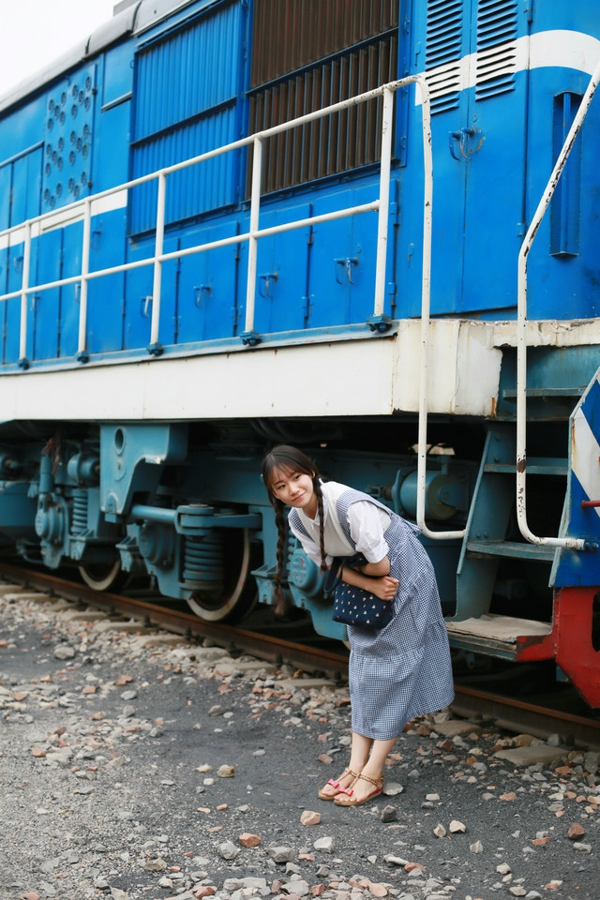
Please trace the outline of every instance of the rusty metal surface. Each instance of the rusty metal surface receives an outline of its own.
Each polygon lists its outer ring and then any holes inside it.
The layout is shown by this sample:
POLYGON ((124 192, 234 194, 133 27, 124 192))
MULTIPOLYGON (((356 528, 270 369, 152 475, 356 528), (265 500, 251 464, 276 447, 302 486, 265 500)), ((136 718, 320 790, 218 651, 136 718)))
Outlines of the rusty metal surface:
POLYGON ((251 87, 272 81, 398 26, 398 0, 255 0, 252 48, 251 87))
MULTIPOLYGON (((85 586, 46 573, 21 569, 15 566, 0 564, 0 574, 18 584, 52 593, 74 602, 81 602, 101 609, 112 615, 116 614, 140 620, 140 630, 152 626, 158 626, 170 631, 190 637, 210 638, 222 647, 234 647, 269 661, 289 661, 295 665, 342 675, 347 672, 347 653, 341 645, 339 653, 295 643, 222 623, 206 622, 193 614, 144 601, 105 592, 99 592, 85 586)), ((162 596, 160 602, 166 602, 162 596)))
MULTIPOLYGON (((471 716, 477 713, 494 719, 497 726, 513 732, 522 732, 546 739, 551 734, 556 733, 565 737, 570 736, 579 744, 600 749, 600 721, 590 718, 574 715, 564 712, 464 686, 456 686, 456 698, 451 707, 458 715, 471 716)), ((558 747, 557 756, 561 754, 558 747)))
MULTIPOLYGON (((385 0, 258 0, 255 17, 252 62, 252 87, 265 86, 250 96, 250 133, 257 132, 372 89, 398 77, 398 3, 385 0)), ((381 102, 376 100, 272 138, 264 144, 263 192, 278 190, 375 162, 380 158, 379 141, 381 102)))

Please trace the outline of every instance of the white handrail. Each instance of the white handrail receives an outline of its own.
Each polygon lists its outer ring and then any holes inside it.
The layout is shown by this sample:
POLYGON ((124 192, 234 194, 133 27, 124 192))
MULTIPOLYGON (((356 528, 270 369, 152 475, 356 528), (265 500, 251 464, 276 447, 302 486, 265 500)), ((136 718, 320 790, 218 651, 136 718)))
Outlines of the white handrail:
MULTIPOLYGON (((433 159, 431 141, 431 131, 428 135, 424 134, 424 216, 423 226, 421 327, 420 332, 421 344, 419 400, 418 438, 416 522, 424 535, 437 540, 450 540, 464 537, 467 529, 452 531, 431 531, 425 521, 425 506, 427 467, 428 388, 431 278, 432 220, 433 186, 433 159)), ((423 118, 429 120, 430 114, 430 96, 427 84, 421 86, 424 110, 423 118)))
MULTIPOLYGON (((246 310, 246 331, 253 330, 256 265, 256 244, 260 238, 290 230, 372 211, 379 212, 374 317, 381 316, 384 307, 390 172, 391 168, 393 95, 401 88, 417 82, 423 95, 428 91, 424 76, 416 75, 395 81, 273 127, 124 183, 63 207, 40 215, 0 232, 0 240, 6 239, 9 246, 22 242, 21 233, 29 234, 31 239, 51 227, 72 223, 83 216, 82 274, 35 285, 29 285, 30 254, 26 246, 24 251, 22 284, 20 290, 0 295, 0 302, 21 296, 21 361, 26 368, 27 322, 27 297, 33 293, 73 284, 81 285, 78 345, 78 360, 87 360, 87 286, 90 280, 147 266, 154 267, 150 353, 160 353, 159 331, 162 264, 168 260, 173 260, 212 249, 248 241, 250 247, 246 310), (384 107, 382 121, 382 155, 380 175, 380 197, 370 202, 347 207, 317 216, 285 223, 262 230, 258 227, 260 210, 261 156, 260 148, 265 139, 379 97, 384 95, 384 107), (249 232, 167 253, 163 252, 166 201, 166 179, 169 175, 226 153, 251 145, 255 146, 249 232), (159 182, 157 209, 155 253, 150 257, 89 272, 90 227, 87 223, 93 214, 93 206, 104 199, 155 180, 159 182)), ((424 144, 430 147, 430 129, 429 110, 426 103, 423 115, 424 144)))
POLYGON ((380 173, 380 188, 375 282, 374 316, 382 316, 384 311, 385 282, 389 220, 389 205, 392 149, 394 93, 390 90, 385 90, 384 95, 382 122, 382 139, 380 173))
POLYGON ((518 308, 517 331, 517 410, 516 433, 516 500, 518 525, 522 536, 531 543, 580 550, 585 549, 586 544, 585 539, 544 537, 537 536, 530 529, 527 521, 526 498, 526 425, 527 327, 527 263, 530 250, 557 186, 577 136, 589 109, 600 80, 600 61, 594 71, 545 189, 521 246, 518 259, 518 308))
POLYGON ((155 248, 153 281, 152 308, 150 345, 154 353, 158 351, 159 345, 158 341, 162 283, 162 263, 161 256, 163 252, 166 208, 166 173, 160 173, 158 180, 157 213, 156 221, 155 248))
POLYGON ((256 136, 253 145, 253 157, 251 191, 250 221, 248 249, 248 263, 245 322, 245 333, 253 332, 254 320, 258 243, 260 200, 260 193, 262 176, 263 140, 256 136))
POLYGON ((83 237, 82 246, 82 264, 80 298, 80 310, 78 336, 78 358, 83 361, 86 357, 87 351, 87 313, 89 258, 91 241, 91 199, 86 197, 84 209, 83 237))
POLYGON ((20 360, 26 360, 26 351, 27 333, 26 329, 28 296, 28 284, 30 264, 31 248, 31 223, 27 222, 25 226, 25 233, 23 257, 22 282, 20 294, 21 298, 20 321, 20 360))

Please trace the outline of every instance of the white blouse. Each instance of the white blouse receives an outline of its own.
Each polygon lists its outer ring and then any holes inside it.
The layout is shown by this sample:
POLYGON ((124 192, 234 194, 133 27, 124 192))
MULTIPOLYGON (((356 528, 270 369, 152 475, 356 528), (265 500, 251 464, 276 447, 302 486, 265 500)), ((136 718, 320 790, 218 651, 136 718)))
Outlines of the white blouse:
MULTIPOLYGON (((368 501, 357 500, 349 505, 347 515, 349 529, 357 551, 362 553, 369 562, 378 563, 389 554, 389 547, 384 538, 384 533, 390 525, 391 517, 385 510, 368 501)), ((325 561, 327 565, 331 564, 333 557, 353 555, 354 550, 347 540, 338 519, 336 508, 338 497, 349 488, 334 482, 321 483, 323 496, 324 518, 324 544, 327 555, 325 561)), ((310 539, 296 531, 290 522, 291 530, 300 541, 307 554, 319 567, 321 563, 320 542, 320 521, 318 512, 313 520, 300 509, 299 514, 302 524, 310 536, 310 539)))

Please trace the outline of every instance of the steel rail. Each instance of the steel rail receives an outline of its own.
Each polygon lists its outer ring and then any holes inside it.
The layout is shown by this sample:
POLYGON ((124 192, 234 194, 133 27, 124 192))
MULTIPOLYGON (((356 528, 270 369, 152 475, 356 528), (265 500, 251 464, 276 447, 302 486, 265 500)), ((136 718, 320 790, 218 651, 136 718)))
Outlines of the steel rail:
POLYGON ((296 643, 223 623, 208 622, 193 614, 158 605, 154 603, 107 592, 99 592, 83 584, 74 583, 46 573, 1 563, 0 574, 24 586, 51 593, 76 603, 81 602, 105 611, 110 615, 127 616, 140 620, 140 631, 155 626, 185 636, 210 638, 223 647, 233 647, 272 662, 288 660, 297 665, 341 675, 347 667, 347 653, 337 653, 296 643))
MULTIPOLYGON (((195 615, 159 606, 150 602, 94 590, 84 585, 71 582, 43 572, 0 563, 0 574, 21 585, 47 591, 76 603, 81 602, 106 611, 108 615, 127 616, 140 619, 140 631, 155 626, 188 637, 207 637, 224 647, 233 647, 276 664, 286 661, 310 671, 323 671, 331 673, 335 679, 347 677, 348 654, 340 644, 340 652, 305 645, 226 624, 206 622, 195 615)), ((453 713, 467 718, 477 715, 494 720, 494 726, 512 732, 525 732, 544 739, 555 732, 572 739, 575 744, 600 749, 600 720, 565 712, 463 685, 455 685, 455 699, 450 707, 453 713)), ((561 748, 557 747, 557 756, 561 755, 561 748)))
MULTIPOLYGON (((543 739, 557 733, 564 737, 571 738, 577 744, 600 749, 600 720, 572 714, 516 699, 466 686, 456 685, 455 690, 456 696, 451 708, 455 713, 469 717, 478 714, 486 718, 492 718, 496 726, 512 732, 523 732, 543 739)), ((565 749, 557 746, 556 752, 557 758, 565 749)))

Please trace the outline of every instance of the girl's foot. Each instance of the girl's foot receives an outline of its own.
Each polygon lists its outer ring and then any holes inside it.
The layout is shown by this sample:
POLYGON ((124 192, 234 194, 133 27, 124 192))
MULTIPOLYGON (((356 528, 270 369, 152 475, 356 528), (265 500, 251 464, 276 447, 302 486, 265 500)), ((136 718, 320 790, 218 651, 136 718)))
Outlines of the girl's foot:
POLYGON ((382 793, 383 785, 383 776, 381 775, 376 779, 361 773, 350 787, 339 791, 334 800, 335 804, 341 806, 357 806, 377 797, 382 793))
POLYGON ((324 787, 324 788, 318 791, 318 797, 323 800, 333 800, 341 792, 351 787, 355 782, 359 776, 351 768, 346 768, 338 780, 330 779, 324 787))

